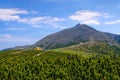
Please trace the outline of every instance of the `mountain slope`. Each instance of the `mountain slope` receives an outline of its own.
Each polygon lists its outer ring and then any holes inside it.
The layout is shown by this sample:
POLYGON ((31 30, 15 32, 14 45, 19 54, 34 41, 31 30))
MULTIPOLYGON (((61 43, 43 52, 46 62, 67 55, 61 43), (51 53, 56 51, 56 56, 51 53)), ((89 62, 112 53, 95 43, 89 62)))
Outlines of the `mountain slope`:
POLYGON ((114 46, 109 46, 111 45, 104 43, 106 42, 85 42, 87 43, 83 43, 71 46, 63 48, 56 49, 59 50, 64 51, 65 50, 69 50, 76 51, 78 53, 82 52, 83 53, 91 54, 95 53, 100 54, 120 54, 120 48, 117 48, 119 47, 112 45, 114 46))
POLYGON ((66 29, 62 31, 49 35, 46 37, 42 39, 35 43, 32 47, 34 47, 38 46, 43 48, 44 49, 50 49, 69 46, 76 44, 79 44, 81 42, 92 42, 90 41, 97 42, 106 42, 112 45, 115 44, 120 43, 120 36, 117 37, 117 35, 115 35, 108 33, 101 32, 94 29, 87 25, 83 24, 77 24, 76 26, 68 29, 66 29))
POLYGON ((34 49, 36 47, 41 47, 43 49, 54 49, 63 47, 67 47, 72 45, 81 44, 79 43, 94 42, 104 42, 110 45, 110 46, 114 46, 112 45, 119 47, 120 47, 120 35, 119 35, 108 33, 98 31, 91 27, 87 25, 83 24, 77 24, 77 25, 71 28, 66 29, 56 33, 49 35, 35 43, 36 44, 24 46, 20 46, 12 48, 6 49, 4 50, 15 49, 34 49))

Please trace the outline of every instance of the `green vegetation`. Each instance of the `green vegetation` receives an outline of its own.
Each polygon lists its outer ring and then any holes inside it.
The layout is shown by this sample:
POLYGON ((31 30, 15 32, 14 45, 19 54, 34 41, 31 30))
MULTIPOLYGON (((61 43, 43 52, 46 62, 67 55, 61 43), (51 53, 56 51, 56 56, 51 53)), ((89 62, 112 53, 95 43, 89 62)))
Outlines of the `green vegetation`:
POLYGON ((106 46, 103 44, 101 44, 102 46, 104 45, 104 47, 87 47, 71 48, 73 47, 68 48, 64 48, 52 50, 45 51, 35 50, 15 50, 1 51, 0 54, 0 80, 120 80, 120 58, 119 54, 113 54, 114 51, 115 53, 116 47, 114 50, 113 47, 106 46), (104 55, 104 53, 107 53, 107 55, 104 55), (95 54, 98 52, 100 54, 95 54))
MULTIPOLYGON (((74 45, 79 44, 79 42, 87 42, 87 40, 81 40, 83 39, 78 40, 76 39, 75 38, 76 42, 72 41, 74 42, 64 43, 56 43, 55 45, 51 46, 53 44, 49 44, 45 49, 54 49, 66 47, 74 45)), ((44 46, 39 46, 42 47, 44 46)))

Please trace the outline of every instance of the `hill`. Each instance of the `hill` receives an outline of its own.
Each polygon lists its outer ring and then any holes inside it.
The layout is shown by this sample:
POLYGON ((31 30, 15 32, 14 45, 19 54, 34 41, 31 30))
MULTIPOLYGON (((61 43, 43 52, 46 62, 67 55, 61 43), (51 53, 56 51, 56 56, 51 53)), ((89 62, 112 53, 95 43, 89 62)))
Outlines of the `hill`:
POLYGON ((120 55, 120 48, 116 46, 109 46, 111 45, 104 43, 106 42, 102 43, 104 42, 85 42, 87 43, 82 43, 75 45, 74 45, 67 47, 55 49, 52 49, 58 52, 62 52, 65 53, 63 52, 68 53, 75 54, 84 53, 84 55, 93 54, 93 53, 96 54, 100 54, 107 55, 112 54, 116 54, 120 55))
POLYGON ((38 46, 43 48, 44 49, 51 49, 65 47, 77 44, 80 44, 82 42, 105 42, 109 44, 110 45, 114 45, 119 46, 120 40, 120 35, 110 34, 112 33, 106 33, 98 31, 87 25, 83 24, 77 24, 77 25, 71 28, 63 30, 59 32, 49 35, 46 37, 40 40, 31 46, 34 47, 38 46))

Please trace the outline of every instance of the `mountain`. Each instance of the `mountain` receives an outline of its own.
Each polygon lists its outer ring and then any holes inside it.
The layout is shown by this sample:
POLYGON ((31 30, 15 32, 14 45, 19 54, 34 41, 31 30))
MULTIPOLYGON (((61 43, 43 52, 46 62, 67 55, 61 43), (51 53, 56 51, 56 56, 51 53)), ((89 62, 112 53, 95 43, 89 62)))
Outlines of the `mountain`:
POLYGON ((23 46, 17 46, 10 48, 4 49, 1 51, 12 50, 17 50, 17 49, 21 50, 25 49, 28 50, 33 49, 32 46, 33 45, 27 45, 23 46))
POLYGON ((35 44, 31 45, 23 46, 19 46, 12 48, 8 48, 11 49, 34 49, 36 47, 41 47, 43 49, 52 49, 66 47, 79 44, 81 43, 94 42, 104 42, 110 45, 111 46, 113 46, 120 47, 120 35, 113 34, 99 31, 85 24, 77 24, 77 25, 71 28, 66 29, 56 33, 52 34, 49 35, 42 39, 38 41, 35 44))
POLYGON ((44 49, 52 49, 56 48, 65 47, 81 43, 82 42, 105 42, 111 45, 114 45, 119 46, 120 40, 120 35, 119 35, 108 33, 98 31, 95 29, 85 24, 77 24, 77 25, 71 28, 63 30, 59 32, 49 35, 35 43, 35 44, 32 45, 32 47, 34 47, 38 46, 44 49))

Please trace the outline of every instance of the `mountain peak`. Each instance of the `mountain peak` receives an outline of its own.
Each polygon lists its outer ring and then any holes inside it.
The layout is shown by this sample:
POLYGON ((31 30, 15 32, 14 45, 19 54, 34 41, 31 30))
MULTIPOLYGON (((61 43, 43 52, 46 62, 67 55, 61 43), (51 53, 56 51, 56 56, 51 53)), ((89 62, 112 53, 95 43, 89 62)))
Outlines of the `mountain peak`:
POLYGON ((79 23, 74 26, 78 27, 89 26, 85 24, 81 24, 79 23))
POLYGON ((87 26, 89 25, 83 24, 78 23, 78 24, 75 25, 78 26, 87 26))
POLYGON ((76 25, 76 26, 80 26, 82 24, 79 23, 77 24, 76 25))
POLYGON ((97 30, 85 24, 82 24, 78 23, 77 25, 72 28, 75 28, 79 30, 79 29, 81 30, 92 31, 90 30, 94 31, 98 31, 97 30))

